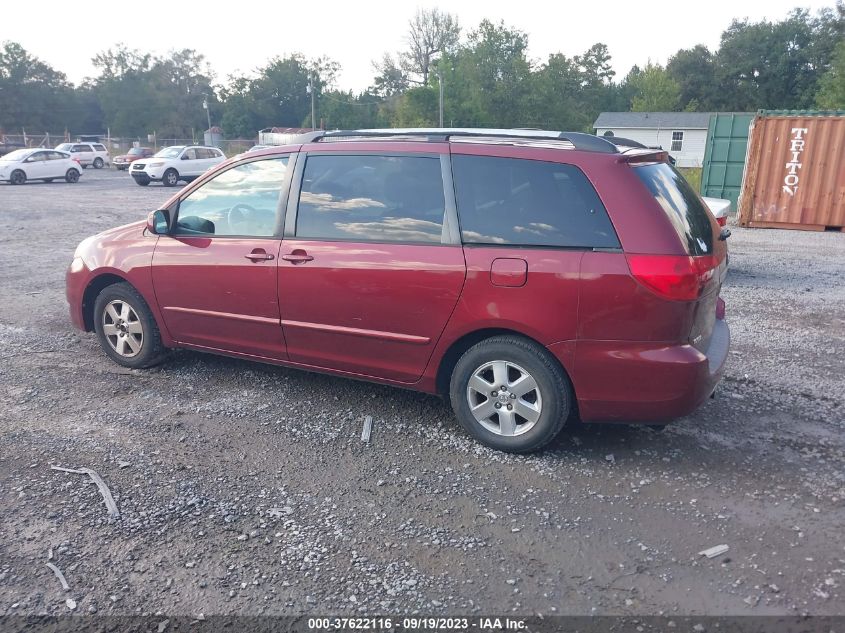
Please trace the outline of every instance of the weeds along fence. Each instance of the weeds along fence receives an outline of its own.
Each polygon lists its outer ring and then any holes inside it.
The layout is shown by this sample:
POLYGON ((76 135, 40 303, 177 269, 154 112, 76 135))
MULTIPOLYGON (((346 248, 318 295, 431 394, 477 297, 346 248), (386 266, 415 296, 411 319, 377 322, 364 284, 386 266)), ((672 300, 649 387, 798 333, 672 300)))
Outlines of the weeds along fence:
MULTIPOLYGON (((90 141, 102 143, 107 147, 111 156, 124 154, 134 147, 148 147, 158 150, 166 146, 203 144, 203 138, 159 138, 154 135, 147 137, 112 137, 106 134, 74 135, 66 133, 52 133, 46 132, 34 133, 24 132, 20 134, 0 134, 0 149, 2 153, 21 148, 52 148, 64 142, 86 142, 90 141)), ((245 151, 257 143, 254 139, 229 139, 227 140, 216 140, 215 145, 223 151, 228 157, 245 151)))

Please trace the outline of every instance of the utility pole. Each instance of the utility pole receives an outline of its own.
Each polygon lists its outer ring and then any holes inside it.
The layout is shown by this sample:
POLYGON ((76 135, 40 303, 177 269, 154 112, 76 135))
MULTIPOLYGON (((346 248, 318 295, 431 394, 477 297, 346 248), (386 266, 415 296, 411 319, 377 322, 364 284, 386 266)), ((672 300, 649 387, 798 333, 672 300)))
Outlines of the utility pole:
POLYGON ((312 129, 317 129, 316 123, 315 108, 315 93, 313 83, 313 69, 309 74, 309 80, 308 91, 311 97, 311 117, 312 129))
POLYGON ((208 101, 208 96, 204 95, 203 107, 206 111, 207 115, 208 129, 209 139, 209 143, 213 142, 211 130, 210 111, 208 101))
POLYGON ((439 86, 439 127, 442 128, 444 127, 444 91, 442 73, 439 64, 436 69, 436 73, 438 78, 439 86))

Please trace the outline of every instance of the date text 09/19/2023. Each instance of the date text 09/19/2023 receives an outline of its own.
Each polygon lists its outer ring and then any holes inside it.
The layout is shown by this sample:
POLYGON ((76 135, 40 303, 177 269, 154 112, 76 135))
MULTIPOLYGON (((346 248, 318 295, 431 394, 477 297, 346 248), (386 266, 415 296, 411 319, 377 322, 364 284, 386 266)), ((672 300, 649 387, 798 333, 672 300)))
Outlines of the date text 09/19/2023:
POLYGON ((460 617, 403 617, 399 618, 383 616, 384 617, 323 617, 309 618, 307 624, 309 630, 320 631, 340 631, 345 630, 368 631, 390 631, 394 630, 443 632, 476 631, 522 631, 526 629, 526 623, 522 619, 506 617, 478 617, 474 618, 460 617))

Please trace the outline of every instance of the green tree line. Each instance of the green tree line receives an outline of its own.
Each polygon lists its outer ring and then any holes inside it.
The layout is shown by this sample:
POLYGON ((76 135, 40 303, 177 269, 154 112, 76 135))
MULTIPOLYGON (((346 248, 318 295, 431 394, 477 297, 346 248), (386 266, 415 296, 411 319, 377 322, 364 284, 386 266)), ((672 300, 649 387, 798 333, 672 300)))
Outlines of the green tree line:
POLYGON ((232 76, 218 83, 204 55, 186 48, 159 56, 120 46, 100 52, 92 60, 97 73, 75 87, 62 72, 47 65, 15 42, 5 42, 0 51, 0 130, 19 134, 19 130, 84 133, 97 133, 109 129, 113 136, 143 136, 155 130, 161 138, 186 138, 207 127, 206 102, 212 122, 221 126, 229 138, 251 138, 259 129, 273 126, 347 128, 437 125, 439 116, 439 86, 444 88, 444 124, 448 126, 537 127, 588 131, 600 111, 753 111, 759 109, 845 109, 845 0, 837 0, 836 6, 813 13, 797 7, 779 21, 734 20, 722 34, 717 51, 699 44, 676 52, 664 66, 653 62, 631 68, 624 77, 616 77, 609 48, 599 41, 579 55, 550 54, 546 60, 535 60, 528 55, 529 36, 519 29, 486 20, 466 31, 454 15, 435 9, 418 10, 409 22, 404 50, 388 52, 373 64, 373 84, 362 92, 340 90, 335 86, 340 64, 328 58, 308 59, 298 54, 273 58, 248 76, 232 76), (317 121, 311 121, 311 90, 317 103, 317 121))

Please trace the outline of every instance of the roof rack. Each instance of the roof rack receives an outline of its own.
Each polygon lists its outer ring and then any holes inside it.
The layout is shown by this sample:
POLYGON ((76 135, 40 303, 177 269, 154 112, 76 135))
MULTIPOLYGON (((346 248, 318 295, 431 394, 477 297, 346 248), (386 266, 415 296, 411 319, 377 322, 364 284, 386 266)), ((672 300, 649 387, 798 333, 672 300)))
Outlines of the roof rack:
POLYGON ((382 139, 410 139, 428 142, 447 142, 452 139, 492 138, 510 140, 562 141, 570 143, 575 149, 605 153, 620 153, 615 144, 603 138, 586 133, 533 130, 468 128, 464 129, 418 128, 397 128, 391 129, 342 130, 322 131, 311 132, 298 136, 296 141, 303 144, 335 139, 377 138, 382 139))

